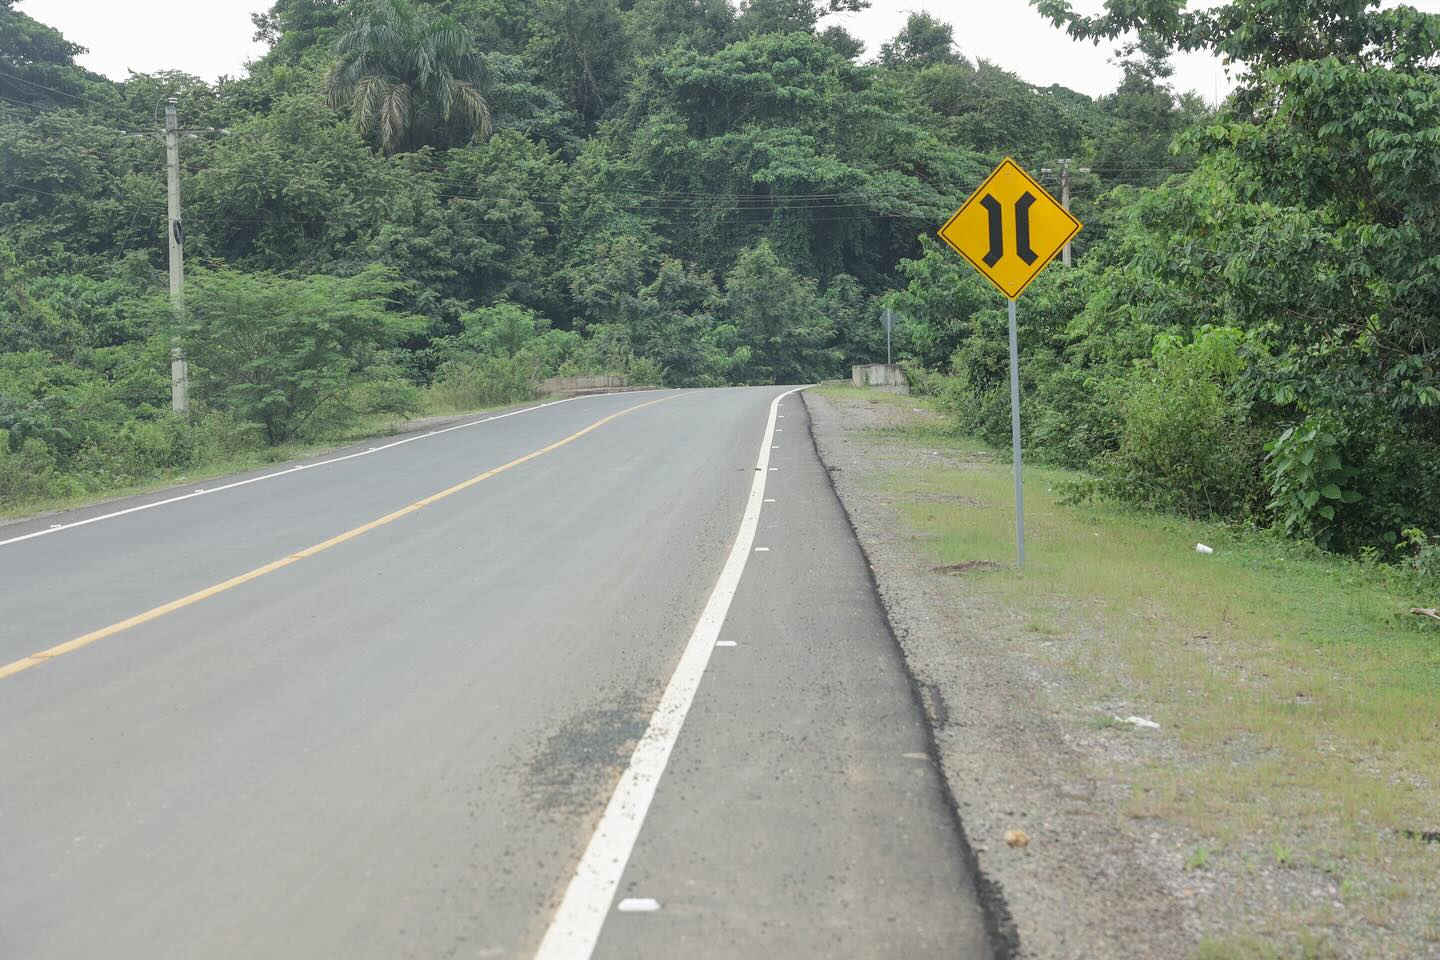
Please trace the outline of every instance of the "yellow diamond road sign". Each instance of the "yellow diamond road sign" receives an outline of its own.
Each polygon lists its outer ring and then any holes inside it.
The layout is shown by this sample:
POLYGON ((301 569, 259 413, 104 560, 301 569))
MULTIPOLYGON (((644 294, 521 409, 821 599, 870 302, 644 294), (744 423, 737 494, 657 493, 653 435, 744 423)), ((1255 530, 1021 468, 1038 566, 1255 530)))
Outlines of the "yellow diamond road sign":
POLYGON ((939 236, 964 257, 1009 299, 1015 299, 1080 229, 1083 225, 1010 158, 1006 158, 939 231, 939 236))

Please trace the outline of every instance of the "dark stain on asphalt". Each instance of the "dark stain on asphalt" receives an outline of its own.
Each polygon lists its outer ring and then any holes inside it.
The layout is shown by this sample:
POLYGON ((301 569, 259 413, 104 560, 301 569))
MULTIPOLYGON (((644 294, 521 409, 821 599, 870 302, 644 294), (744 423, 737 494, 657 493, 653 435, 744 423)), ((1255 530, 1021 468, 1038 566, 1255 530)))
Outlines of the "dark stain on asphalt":
POLYGON ((575 714, 548 736, 525 770, 525 782, 534 810, 556 813, 582 812, 609 795, 615 778, 628 762, 636 744, 647 728, 650 706, 641 696, 626 692, 575 714))

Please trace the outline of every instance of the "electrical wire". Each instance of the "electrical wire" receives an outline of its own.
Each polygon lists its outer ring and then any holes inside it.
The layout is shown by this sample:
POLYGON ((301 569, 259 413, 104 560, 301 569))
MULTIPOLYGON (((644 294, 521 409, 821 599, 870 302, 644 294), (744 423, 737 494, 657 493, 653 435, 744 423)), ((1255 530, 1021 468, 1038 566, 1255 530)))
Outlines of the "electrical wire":
POLYGON ((68 97, 81 102, 101 107, 107 110, 113 110, 123 106, 123 104, 107 103, 41 84, 15 74, 0 69, 0 75, 38 89, 68 97))

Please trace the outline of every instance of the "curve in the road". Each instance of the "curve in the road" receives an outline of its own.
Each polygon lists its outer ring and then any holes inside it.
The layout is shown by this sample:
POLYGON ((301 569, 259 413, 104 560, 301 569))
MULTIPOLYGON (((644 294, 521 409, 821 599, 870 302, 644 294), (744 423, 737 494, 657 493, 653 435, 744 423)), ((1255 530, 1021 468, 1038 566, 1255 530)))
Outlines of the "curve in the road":
MULTIPOLYGON (((351 453, 322 460, 294 465, 285 469, 190 492, 66 523, 58 523, 46 528, 0 540, 0 547, 34 539, 156 508, 288 476, 297 473, 365 457, 421 440, 529 413, 592 396, 588 395, 560 399, 429 431, 351 453)), ((651 391, 632 391, 638 393, 651 391)))
POLYGON ((149 610, 0 666, 0 680, 4 679, 138 626, 148 623, 314 556, 470 488, 484 481, 565 446, 623 416, 671 399, 674 394, 636 405, 606 416, 559 440, 324 541, 149 610))

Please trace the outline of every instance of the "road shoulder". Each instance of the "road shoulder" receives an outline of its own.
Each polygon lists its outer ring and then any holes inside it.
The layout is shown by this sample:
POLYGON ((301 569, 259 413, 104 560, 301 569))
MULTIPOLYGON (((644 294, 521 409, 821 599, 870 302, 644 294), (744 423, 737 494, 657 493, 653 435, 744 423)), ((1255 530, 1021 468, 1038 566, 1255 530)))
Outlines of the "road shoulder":
POLYGON ((961 834, 929 747, 928 730, 862 556, 811 442, 802 400, 790 396, 780 405, 764 471, 763 504, 753 543, 742 537, 737 546, 749 556, 705 672, 620 881, 617 905, 606 919, 596 957, 940 957, 979 960, 992 957, 990 925, 975 890, 961 834))

